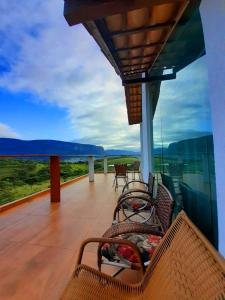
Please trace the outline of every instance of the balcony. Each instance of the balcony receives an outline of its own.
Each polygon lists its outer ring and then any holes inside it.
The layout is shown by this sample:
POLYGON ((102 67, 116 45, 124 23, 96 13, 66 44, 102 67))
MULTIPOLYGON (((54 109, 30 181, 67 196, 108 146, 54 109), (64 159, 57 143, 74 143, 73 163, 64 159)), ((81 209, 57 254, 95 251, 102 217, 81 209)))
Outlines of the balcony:
MULTIPOLYGON (((121 191, 115 192, 112 186, 114 176, 111 174, 95 174, 95 182, 89 183, 88 178, 81 179, 80 182, 72 183, 61 189, 61 203, 51 203, 49 194, 37 197, 33 200, 7 210, 3 212, 0 221, 0 299, 5 299, 16 300, 29 298, 34 300, 43 299, 58 299, 62 292, 74 268, 80 243, 86 238, 100 236, 108 228, 111 223, 113 210, 118 196, 121 191)), ((96 249, 91 246, 87 249, 84 262, 95 267, 96 253, 96 249)), ((127 270, 121 273, 118 277, 129 282, 135 282, 138 280, 136 272, 127 270)), ((104 271, 109 273, 113 272, 112 268, 107 267, 104 271)))

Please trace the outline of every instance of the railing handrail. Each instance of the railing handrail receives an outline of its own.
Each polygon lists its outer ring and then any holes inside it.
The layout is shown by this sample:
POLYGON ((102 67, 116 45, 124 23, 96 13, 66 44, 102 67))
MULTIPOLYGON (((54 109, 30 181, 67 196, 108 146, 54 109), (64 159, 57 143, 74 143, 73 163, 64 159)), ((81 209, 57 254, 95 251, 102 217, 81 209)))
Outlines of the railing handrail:
POLYGON ((126 154, 116 155, 108 155, 90 154, 64 154, 58 154, 54 153, 56 154, 0 154, 0 158, 15 157, 48 157, 52 156, 67 157, 97 157, 101 158, 114 157, 128 157, 141 156, 139 155, 133 155, 129 154, 125 155, 126 154))

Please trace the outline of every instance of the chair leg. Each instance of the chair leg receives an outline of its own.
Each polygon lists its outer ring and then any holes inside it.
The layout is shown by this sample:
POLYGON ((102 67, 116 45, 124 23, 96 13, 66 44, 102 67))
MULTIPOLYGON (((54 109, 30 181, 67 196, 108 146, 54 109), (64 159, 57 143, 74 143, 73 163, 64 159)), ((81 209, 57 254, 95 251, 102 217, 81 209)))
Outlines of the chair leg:
POLYGON ((115 179, 115 192, 118 188, 118 180, 116 176, 115 179))
POLYGON ((115 277, 119 274, 124 270, 126 269, 122 267, 120 269, 111 275, 113 276, 111 277, 115 277))

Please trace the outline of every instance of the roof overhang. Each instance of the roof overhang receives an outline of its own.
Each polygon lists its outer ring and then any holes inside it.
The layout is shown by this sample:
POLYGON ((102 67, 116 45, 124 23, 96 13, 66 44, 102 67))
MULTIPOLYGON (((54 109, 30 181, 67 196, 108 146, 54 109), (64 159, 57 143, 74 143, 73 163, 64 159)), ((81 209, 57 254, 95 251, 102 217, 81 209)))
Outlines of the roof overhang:
POLYGON ((71 25, 82 23, 97 42, 105 56, 110 61, 116 72, 121 78, 125 87, 125 91, 129 124, 141 123, 141 83, 148 82, 154 86, 156 82, 176 78, 176 72, 181 69, 204 53, 204 42, 200 17, 198 11, 200 0, 125 0, 65 0, 64 13, 67 22, 71 25), (165 69, 172 69, 172 75, 164 75, 165 69))

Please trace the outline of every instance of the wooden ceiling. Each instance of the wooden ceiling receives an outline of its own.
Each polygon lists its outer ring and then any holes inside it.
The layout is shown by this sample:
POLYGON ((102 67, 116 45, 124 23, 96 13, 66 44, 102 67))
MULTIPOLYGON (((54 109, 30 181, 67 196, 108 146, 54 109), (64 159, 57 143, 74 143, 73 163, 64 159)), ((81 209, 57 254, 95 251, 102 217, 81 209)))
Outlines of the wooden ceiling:
POLYGON ((112 41, 117 64, 122 78, 125 79, 131 75, 136 74, 135 77, 139 74, 146 72, 151 68, 162 50, 172 31, 181 17, 188 3, 186 0, 180 1, 175 1, 155 2, 147 7, 146 7, 106 17, 104 21, 108 35, 112 41))
POLYGON ((128 120, 129 124, 138 124, 142 122, 142 101, 141 84, 137 84, 135 85, 125 86, 126 104, 127 104, 128 120))
POLYGON ((157 59, 163 55, 164 49, 175 28, 185 25, 187 20, 183 17, 184 13, 199 4, 199 1, 189 0, 104 0, 65 0, 64 15, 70 25, 73 25, 82 22, 86 28, 94 38, 107 58, 120 76, 123 82, 129 82, 129 85, 125 84, 125 91, 129 124, 136 124, 141 122, 141 83, 137 84, 137 80, 150 81, 148 74, 155 71, 161 76, 165 67, 165 63, 157 66, 157 59), (142 79, 145 73, 145 79, 142 79))

